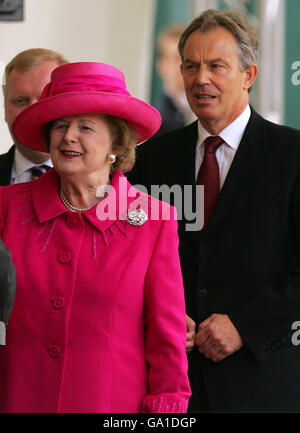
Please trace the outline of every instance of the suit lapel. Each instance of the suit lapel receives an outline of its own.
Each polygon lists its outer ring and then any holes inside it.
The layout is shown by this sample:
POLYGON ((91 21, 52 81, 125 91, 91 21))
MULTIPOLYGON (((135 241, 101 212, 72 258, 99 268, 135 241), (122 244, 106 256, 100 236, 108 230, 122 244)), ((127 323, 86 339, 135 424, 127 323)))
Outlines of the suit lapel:
POLYGON ((206 234, 213 230, 231 210, 236 203, 244 196, 247 191, 256 170, 256 166, 267 163, 265 156, 272 150, 266 134, 265 120, 252 109, 251 116, 243 137, 237 151, 229 171, 222 189, 220 193, 213 213, 206 229, 206 234))
POLYGON ((15 146, 12 146, 7 153, 0 156, 0 184, 1 186, 5 186, 10 184, 11 176, 11 172, 13 163, 15 148, 15 146))
POLYGON ((182 187, 185 185, 195 185, 195 152, 198 134, 197 121, 196 121, 186 127, 179 130, 174 134, 174 138, 170 144, 168 152, 168 162, 169 166, 166 170, 166 176, 170 175, 169 184, 178 184, 182 187))
POLYGON ((192 224, 193 222, 189 219, 191 215, 191 205, 196 211, 196 189, 195 168, 196 148, 198 136, 198 121, 196 121, 186 127, 178 131, 174 134, 176 138, 170 147, 169 154, 168 164, 170 164, 169 171, 171 177, 169 180, 169 185, 178 184, 182 189, 182 193, 184 200, 182 204, 182 219, 183 225, 180 225, 185 234, 184 236, 194 243, 195 247, 199 248, 199 231, 186 231, 186 224, 192 224))

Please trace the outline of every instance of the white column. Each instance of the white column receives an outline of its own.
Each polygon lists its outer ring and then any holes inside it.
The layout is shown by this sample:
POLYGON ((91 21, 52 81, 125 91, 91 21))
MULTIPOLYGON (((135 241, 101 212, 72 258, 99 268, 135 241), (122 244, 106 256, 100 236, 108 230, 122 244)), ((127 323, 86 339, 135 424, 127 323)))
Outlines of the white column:
POLYGON ((192 15, 191 19, 195 18, 197 16, 202 12, 207 9, 217 9, 218 7, 218 0, 192 0, 192 3, 191 12, 190 12, 192 15))
POLYGON ((260 73, 258 99, 258 109, 261 115, 276 123, 280 123, 283 121, 284 79, 284 41, 285 15, 284 0, 260 0, 260 38, 260 49, 259 72, 260 73))
POLYGON ((110 12, 108 17, 110 24, 108 31, 108 62, 121 69, 124 73, 126 77, 127 86, 130 92, 135 96, 148 101, 151 80, 152 66, 153 38, 156 0, 110 0, 110 12))

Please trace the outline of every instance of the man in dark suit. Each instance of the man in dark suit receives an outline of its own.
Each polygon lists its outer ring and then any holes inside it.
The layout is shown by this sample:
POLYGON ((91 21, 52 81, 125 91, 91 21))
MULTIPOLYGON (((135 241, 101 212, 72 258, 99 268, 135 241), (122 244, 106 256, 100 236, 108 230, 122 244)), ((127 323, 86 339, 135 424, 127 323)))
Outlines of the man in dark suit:
POLYGON ((162 124, 157 134, 159 134, 182 127, 191 122, 194 118, 193 114, 189 106, 186 98, 182 76, 180 70, 180 56, 178 52, 178 43, 185 27, 184 24, 173 24, 167 27, 158 35, 157 42, 157 46, 158 56, 155 64, 156 70, 162 81, 163 85, 163 91, 159 102, 157 108, 161 115, 162 119, 162 124))
POLYGON ((294 333, 300 318, 300 131, 271 123, 260 116, 250 107, 248 93, 257 75, 257 41, 255 33, 244 18, 234 13, 209 10, 204 12, 187 27, 179 43, 186 94, 190 105, 199 120, 188 126, 152 139, 138 147, 136 164, 129 176, 131 183, 145 185, 150 193, 152 185, 180 185, 182 190, 191 184, 192 198, 186 193, 179 214, 180 253, 185 289, 187 316, 187 348, 189 360, 189 373, 193 394, 190 401, 190 410, 202 412, 291 412, 300 410, 300 353, 294 333), (200 231, 193 231, 190 219, 192 212, 183 212, 200 199, 194 192, 204 184, 204 225, 200 231))
POLYGON ((4 186, 13 183, 17 183, 31 180, 33 177, 31 168, 35 167, 34 174, 38 175, 44 171, 44 167, 40 170, 36 167, 46 166, 46 168, 52 166, 49 154, 36 151, 24 146, 13 137, 12 126, 14 120, 20 112, 30 105, 38 101, 45 85, 50 81, 50 77, 52 70, 58 66, 67 62, 62 55, 50 50, 37 48, 23 51, 13 58, 8 64, 5 69, 5 83, 3 86, 5 109, 5 118, 13 140, 13 145, 6 154, 0 155, 0 185, 4 186))

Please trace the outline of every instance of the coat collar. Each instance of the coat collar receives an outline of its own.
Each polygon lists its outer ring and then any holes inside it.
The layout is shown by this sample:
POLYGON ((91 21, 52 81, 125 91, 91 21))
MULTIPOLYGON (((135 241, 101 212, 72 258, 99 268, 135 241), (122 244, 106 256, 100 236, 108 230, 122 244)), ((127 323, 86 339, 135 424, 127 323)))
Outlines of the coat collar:
MULTIPOLYGON (((101 232, 105 231, 114 223, 118 220, 126 221, 129 205, 142 194, 132 186, 121 172, 117 172, 113 174, 110 191, 107 196, 100 202, 101 208, 98 204, 82 214, 95 228, 101 232)), ((32 197, 33 205, 37 218, 41 224, 54 219, 62 214, 73 213, 64 207, 59 195, 59 177, 54 168, 50 171, 37 180, 32 182, 32 197)))

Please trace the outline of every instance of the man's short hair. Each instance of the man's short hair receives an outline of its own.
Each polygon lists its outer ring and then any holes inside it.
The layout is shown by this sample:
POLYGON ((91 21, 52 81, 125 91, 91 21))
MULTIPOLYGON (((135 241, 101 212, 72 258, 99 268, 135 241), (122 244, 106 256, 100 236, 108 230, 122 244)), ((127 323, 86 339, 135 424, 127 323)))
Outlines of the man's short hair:
POLYGON ((33 48, 21 52, 16 55, 6 66, 4 74, 4 78, 3 89, 5 94, 6 84, 9 76, 14 69, 22 73, 26 72, 42 64, 46 61, 57 61, 58 65, 69 63, 61 54, 51 50, 40 48, 33 48))
POLYGON ((195 30, 199 30, 204 34, 210 30, 219 27, 223 27, 231 33, 237 42, 238 50, 239 48, 240 69, 242 72, 249 68, 252 63, 257 63, 258 51, 258 41, 256 32, 247 19, 242 15, 233 11, 221 11, 210 9, 205 11, 199 16, 193 20, 189 26, 185 30, 182 35, 178 45, 179 51, 182 61, 184 60, 183 52, 185 44, 188 38, 195 30))

